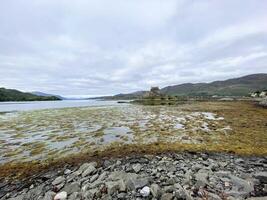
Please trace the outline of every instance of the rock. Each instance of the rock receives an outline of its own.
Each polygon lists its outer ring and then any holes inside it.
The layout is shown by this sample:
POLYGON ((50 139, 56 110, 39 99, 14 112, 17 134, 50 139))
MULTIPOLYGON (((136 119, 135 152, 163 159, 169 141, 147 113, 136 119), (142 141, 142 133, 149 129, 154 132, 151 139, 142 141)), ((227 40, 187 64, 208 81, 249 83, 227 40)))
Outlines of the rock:
POLYGON ((44 184, 43 184, 41 185, 40 185, 30 190, 25 194, 24 199, 37 199, 40 195, 41 197, 42 192, 44 188, 44 184))
POLYGON ((182 186, 178 183, 176 183, 175 185, 174 183, 175 193, 175 197, 178 199, 191 199, 186 197, 189 197, 189 195, 182 186))
POLYGON ((150 194, 150 188, 147 186, 146 186, 142 188, 140 192, 140 194, 144 197, 148 197, 150 194))
POLYGON ((53 200, 56 194, 55 192, 49 191, 47 192, 46 192, 44 197, 43 200, 53 200))
POLYGON ((56 194, 54 198, 54 200, 66 200, 67 198, 67 192, 63 191, 61 192, 56 194))
POLYGON ((211 200, 222 200, 219 196, 213 193, 208 193, 208 199, 211 200))
POLYGON ((140 172, 140 171, 142 167, 142 165, 138 163, 139 164, 134 164, 132 167, 135 172, 136 173, 140 172))
POLYGON ((94 174, 96 172, 96 168, 92 165, 89 164, 87 168, 86 168, 82 174, 82 177, 86 177, 86 176, 94 174))
POLYGON ((161 200, 172 200, 173 198, 173 194, 169 193, 165 193, 161 196, 161 200))
POLYGON ((68 198, 68 200, 82 200, 82 196, 81 193, 77 192, 75 192, 71 194, 68 198))
POLYGON ((65 175, 68 175, 72 173, 72 171, 68 169, 67 168, 64 172, 65 175))
POLYGON ((65 188, 64 186, 63 191, 65 191, 69 194, 71 194, 75 192, 80 192, 81 188, 80 190, 80 184, 78 182, 75 182, 71 183, 67 185, 65 185, 65 188))
POLYGON ((252 192, 254 190, 254 186, 252 182, 245 180, 233 175, 230 175, 229 177, 231 180, 233 184, 233 185, 238 187, 238 191, 242 191, 247 194, 247 195, 244 195, 247 196, 250 192, 252 192))
POLYGON ((229 191, 225 191, 225 193, 227 196, 231 196, 235 198, 236 199, 242 198, 242 199, 248 196, 248 193, 243 191, 231 190, 229 191))
POLYGON ((94 183, 95 179, 96 181, 99 176, 98 174, 94 174, 96 175, 93 175, 90 179, 91 184, 93 181, 94 183))
POLYGON ((266 185, 267 181, 267 171, 263 172, 259 172, 255 174, 254 175, 254 176, 257 180, 258 178, 261 183, 265 183, 266 185))
POLYGON ((247 200, 267 200, 267 196, 265 197, 257 197, 247 198, 247 200))
POLYGON ((100 174, 97 180, 100 180, 101 181, 105 179, 107 175, 107 172, 105 171, 101 174, 100 174))
POLYGON ((125 193, 120 193, 117 195, 118 199, 126 199, 126 195, 128 194, 125 193))
POLYGON ((122 192, 126 192, 127 188, 127 187, 124 180, 120 180, 118 181, 119 183, 119 191, 122 192))
POLYGON ((137 189, 141 188, 149 184, 149 182, 148 178, 129 178, 126 183, 127 189, 128 189, 132 191, 136 190, 137 189))
POLYGON ((120 182, 118 181, 113 181, 115 182, 109 181, 111 182, 106 182, 105 184, 107 188, 108 192, 109 195, 113 195, 114 193, 120 189, 120 182))
POLYGON ((94 199, 98 191, 99 190, 95 188, 90 190, 89 190, 83 193, 82 194, 82 199, 89 200, 94 199))
POLYGON ((80 166, 79 170, 78 170, 80 173, 81 174, 87 169, 89 169, 87 168, 91 166, 96 167, 97 165, 97 163, 96 162, 93 162, 89 163, 84 163, 84 164, 80 166))
POLYGON ((160 197, 161 193, 161 189, 159 185, 157 184, 152 184, 150 189, 153 196, 153 197, 158 198, 160 197))
POLYGON ((52 185, 58 185, 64 182, 65 180, 66 179, 62 176, 60 176, 56 178, 52 183, 52 185))
POLYGON ((25 200, 24 195, 19 195, 13 198, 8 199, 10 200, 24 200, 24 198, 25 200))
POLYGON ((208 183, 208 179, 207 181, 208 177, 208 172, 206 171, 199 171, 196 175, 195 173, 196 186, 199 187, 203 187, 207 185, 208 183))

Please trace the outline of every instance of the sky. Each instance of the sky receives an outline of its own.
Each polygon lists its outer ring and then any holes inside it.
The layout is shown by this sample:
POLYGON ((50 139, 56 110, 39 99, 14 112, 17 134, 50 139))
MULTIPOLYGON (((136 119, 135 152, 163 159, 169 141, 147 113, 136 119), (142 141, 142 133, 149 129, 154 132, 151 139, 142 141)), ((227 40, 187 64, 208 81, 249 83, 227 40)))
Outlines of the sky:
POLYGON ((236 77, 256 73, 267 73, 267 1, 263 0, 132 0, 10 0, 1 0, 0 7, 0 87, 13 88, 25 91, 37 91, 68 96, 95 95, 107 95, 132 92, 139 90, 148 90, 152 85, 161 87, 188 82, 208 82, 236 77))

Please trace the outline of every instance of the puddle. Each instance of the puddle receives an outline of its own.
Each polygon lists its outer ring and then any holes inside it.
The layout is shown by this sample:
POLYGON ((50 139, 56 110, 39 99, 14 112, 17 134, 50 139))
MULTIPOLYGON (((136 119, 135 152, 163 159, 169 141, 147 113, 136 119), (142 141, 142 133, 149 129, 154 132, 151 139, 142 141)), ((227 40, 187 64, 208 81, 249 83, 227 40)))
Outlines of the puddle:
POLYGON ((123 140, 127 143, 129 143, 133 141, 133 133, 129 127, 112 127, 104 130, 103 141, 104 144, 111 143, 115 141, 123 140))

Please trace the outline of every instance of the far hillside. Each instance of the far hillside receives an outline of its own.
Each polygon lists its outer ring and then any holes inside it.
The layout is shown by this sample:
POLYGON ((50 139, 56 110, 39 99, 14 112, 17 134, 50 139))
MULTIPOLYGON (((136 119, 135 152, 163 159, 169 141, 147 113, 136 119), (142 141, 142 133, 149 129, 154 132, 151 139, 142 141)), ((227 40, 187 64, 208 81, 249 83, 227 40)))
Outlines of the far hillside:
MULTIPOLYGON (((263 74, 255 74, 244 76, 239 78, 235 78, 222 81, 217 81, 209 83, 188 83, 170 86, 165 87, 160 90, 160 93, 164 95, 175 96, 180 96, 180 97, 184 96, 189 97, 187 96, 195 97, 202 96, 200 97, 211 96, 216 96, 214 95, 221 96, 249 96, 253 93, 257 91, 263 91, 267 90, 267 74, 261 73, 263 74)), ((124 94, 120 94, 113 96, 106 97, 102 97, 102 99, 139 99, 148 95, 150 91, 140 91, 132 93, 124 94)))
POLYGON ((0 88, 0 100, 1 102, 6 101, 50 101, 61 100, 61 99, 55 96, 40 96, 29 93, 27 93, 12 89, 0 88))
POLYGON ((251 93, 259 90, 259 91, 267 89, 267 74, 254 74, 246 76, 243 77, 230 79, 223 81, 217 81, 209 83, 197 83, 195 84, 189 83, 177 85, 169 86, 161 89, 161 93, 168 95, 187 96, 211 96, 215 95, 222 96, 247 96, 251 93))

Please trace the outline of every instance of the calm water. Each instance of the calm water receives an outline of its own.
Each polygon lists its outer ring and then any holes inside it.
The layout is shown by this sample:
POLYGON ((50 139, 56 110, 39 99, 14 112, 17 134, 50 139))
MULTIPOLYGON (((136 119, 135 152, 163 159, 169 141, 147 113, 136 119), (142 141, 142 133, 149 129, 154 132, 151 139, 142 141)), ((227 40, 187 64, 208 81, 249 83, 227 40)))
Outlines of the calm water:
POLYGON ((105 106, 118 105, 117 101, 109 101, 89 100, 64 100, 62 101, 44 101, 16 102, 0 102, 0 112, 9 112, 18 111, 37 110, 42 109, 57 108, 76 107, 98 106, 105 106))

